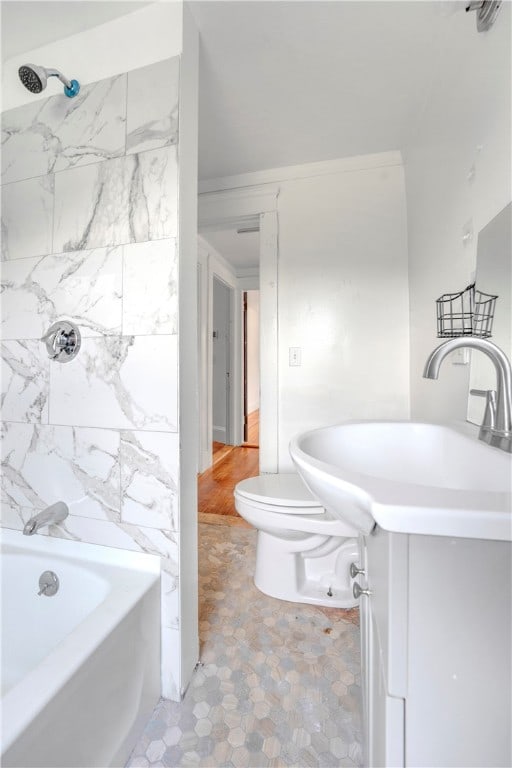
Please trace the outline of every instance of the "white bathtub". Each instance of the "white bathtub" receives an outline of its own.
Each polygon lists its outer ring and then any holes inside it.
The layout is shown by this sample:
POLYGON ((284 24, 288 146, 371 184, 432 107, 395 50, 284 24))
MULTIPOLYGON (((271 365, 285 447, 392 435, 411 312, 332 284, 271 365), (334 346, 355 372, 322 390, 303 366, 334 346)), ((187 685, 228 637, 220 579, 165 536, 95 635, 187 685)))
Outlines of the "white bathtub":
POLYGON ((123 766, 160 696, 160 562, 158 557, 37 535, 28 537, 18 532, 3 529, 1 535, 2 712, 1 716, 2 766, 69 768, 123 766), (59 591, 53 597, 37 596, 40 573, 47 570, 55 571, 60 581, 59 591))

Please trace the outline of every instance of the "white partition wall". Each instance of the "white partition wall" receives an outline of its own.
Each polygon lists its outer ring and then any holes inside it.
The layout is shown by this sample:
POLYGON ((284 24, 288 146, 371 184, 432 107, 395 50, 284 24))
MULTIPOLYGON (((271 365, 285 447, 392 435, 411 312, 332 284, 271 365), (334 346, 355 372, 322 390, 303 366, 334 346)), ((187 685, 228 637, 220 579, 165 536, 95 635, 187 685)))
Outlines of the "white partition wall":
POLYGON ((51 534, 112 547, 150 552, 162 557, 162 694, 179 700, 198 658, 196 525, 197 415, 196 303, 197 141, 197 38, 189 15, 181 2, 152 4, 114 20, 9 60, 3 68, 2 225, 3 356, 3 526, 20 529, 33 512, 62 499, 70 506, 70 517, 51 534), (56 62, 81 82, 81 92, 74 100, 48 90, 40 100, 22 88, 15 71, 20 60, 47 63, 56 62), (40 339, 54 320, 63 316, 76 320, 83 337, 79 356, 68 366, 50 360, 40 339))

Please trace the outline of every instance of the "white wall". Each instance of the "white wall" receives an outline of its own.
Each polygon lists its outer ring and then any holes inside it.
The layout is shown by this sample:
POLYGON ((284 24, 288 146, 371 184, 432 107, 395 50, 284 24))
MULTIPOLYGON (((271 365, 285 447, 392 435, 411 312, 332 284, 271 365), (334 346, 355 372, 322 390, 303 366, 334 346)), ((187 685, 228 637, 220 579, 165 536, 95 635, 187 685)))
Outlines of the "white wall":
MULTIPOLYGON (((272 290, 276 279, 260 280, 261 328, 278 328, 278 350, 274 363, 278 381, 275 410, 269 403, 267 420, 261 411, 261 444, 278 439, 278 460, 261 464, 262 471, 292 471, 287 445, 296 432, 349 419, 378 418, 409 418, 409 325, 405 188, 400 153, 392 152, 279 169, 215 180, 216 187, 234 201, 238 194, 242 202, 252 192, 264 193, 266 178, 277 191, 278 228, 277 301, 269 303, 277 308, 275 317, 266 317, 265 291, 272 290), (288 367, 289 346, 302 348, 302 366, 288 367)), ((260 337, 262 353, 268 344, 264 331, 260 337)), ((212 193, 212 181, 201 187, 212 193)))
POLYGON ((411 414, 413 418, 445 422, 466 419, 469 366, 453 365, 446 359, 437 381, 423 380, 422 371, 426 357, 440 341, 436 338, 435 299, 441 294, 462 289, 471 281, 476 261, 477 233, 511 200, 511 68, 510 3, 503 3, 496 24, 488 33, 478 34, 473 24, 461 24, 460 14, 445 17, 444 52, 433 61, 433 81, 430 96, 423 112, 417 135, 404 152, 407 197, 411 319, 411 414), (471 221, 474 237, 466 246, 462 243, 463 231, 471 221))
POLYGON ((260 372, 260 361, 259 324, 260 320, 259 315, 259 291, 253 290, 247 292, 247 410, 249 414, 259 408, 260 372))
MULTIPOLYGON (((180 622, 178 631, 172 630, 167 634, 179 647, 179 694, 183 694, 192 676, 199 654, 198 603, 197 479, 198 465, 198 398, 197 315, 198 289, 196 268, 197 256, 198 96, 199 50, 198 32, 187 3, 183 4, 182 52, 180 74, 179 162, 178 201, 179 315, 179 417, 180 451, 179 493, 180 507, 179 558, 180 571, 179 607, 180 622)), ((176 33, 167 23, 162 30, 171 37, 176 33)))
POLYGON ((286 181, 282 184, 278 200, 279 208, 279 471, 293 469, 287 448, 291 437, 297 432, 350 419, 385 418, 407 418, 409 414, 408 368, 409 352, 406 216, 403 170, 400 165, 286 181), (289 367, 288 347, 301 347, 302 366, 289 367))
MULTIPOLYGON (((64 367, 69 374, 55 400, 60 406, 72 397, 81 404, 63 416, 52 406, 52 422, 47 410, 20 415, 24 399, 10 396, 11 410, 4 410, 6 432, 25 466, 14 485, 37 488, 26 505, 15 487, 4 489, 15 505, 4 504, 2 525, 19 528, 35 508, 41 508, 61 497, 70 505, 70 517, 52 533, 110 546, 147 551, 162 555, 162 694, 179 700, 198 658, 197 599, 197 418, 196 293, 195 265, 197 260, 197 35, 188 12, 180 3, 158 3, 104 25, 25 54, 22 59, 59 67, 89 86, 73 101, 48 88, 34 110, 27 100, 35 100, 17 81, 14 58, 4 67, 4 107, 22 104, 3 118, 17 129, 3 133, 3 159, 10 192, 3 195, 2 226, 15 235, 3 242, 14 247, 2 270, 11 289, 10 306, 30 320, 30 335, 13 316, 6 347, 21 355, 28 335, 35 352, 30 364, 45 369, 50 364, 39 340, 50 321, 29 293, 33 290, 40 298, 42 288, 35 276, 26 290, 20 281, 10 281, 8 271, 24 270, 35 256, 60 287, 60 295, 42 303, 55 314, 81 315, 82 347, 76 364, 64 367), (130 355, 139 348, 150 355, 131 363, 133 398, 124 385, 125 421, 116 410, 116 366, 122 365, 124 345, 130 355), (47 190, 37 221, 27 230, 21 221, 20 195, 28 196, 27 186, 47 190), (146 176, 138 193, 126 188, 131 174, 123 171, 136 161, 134 150, 146 176), (127 223, 143 193, 144 210, 149 212, 147 232, 127 223), (70 211, 71 235, 55 237, 59 205, 70 211), (166 419, 152 423, 132 404, 141 400, 166 419), (79 470, 86 440, 90 441, 88 471, 79 470), (151 121, 161 119, 156 148, 151 142, 151 121), (95 312, 106 300, 110 308, 101 322, 95 312), (58 471, 46 471, 50 457, 58 457, 58 471), (105 256, 95 260, 95 254, 118 253, 113 266, 105 256), (84 221, 91 200, 96 218, 84 221), (118 76, 116 93, 107 78, 118 76), (100 489, 101 501, 96 505, 94 488, 100 489), (158 369, 144 378, 154 360, 158 369), (22 437, 34 434, 41 439, 25 441, 22 437), (126 146, 136 127, 136 142, 126 146), (182 36, 187 48, 180 60, 182 36), (179 112, 179 148, 175 119, 179 112), (80 279, 77 265, 83 264, 85 272, 80 279), (127 204, 114 206, 114 196, 127 204), (63 280, 75 275, 70 287, 63 280), (44 143, 39 125, 45 124, 44 143), (105 81, 110 98, 104 99, 105 81), (64 108, 66 120, 57 119, 64 108)), ((44 405, 52 396, 47 376, 31 375, 42 389, 36 400, 44 405)), ((15 376, 3 376, 3 386, 13 394, 22 384, 15 376)))

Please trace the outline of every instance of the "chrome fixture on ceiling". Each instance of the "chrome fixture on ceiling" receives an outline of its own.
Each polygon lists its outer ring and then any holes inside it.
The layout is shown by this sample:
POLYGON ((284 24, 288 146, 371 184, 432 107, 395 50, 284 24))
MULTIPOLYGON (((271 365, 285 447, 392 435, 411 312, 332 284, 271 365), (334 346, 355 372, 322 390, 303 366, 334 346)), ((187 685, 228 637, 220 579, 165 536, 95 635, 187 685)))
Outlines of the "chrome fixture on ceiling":
POLYGON ((26 64, 19 67, 18 72, 20 80, 24 87, 32 93, 37 94, 46 88, 48 77, 56 77, 63 83, 65 95, 71 98, 79 94, 80 86, 77 80, 69 80, 56 69, 43 67, 38 65, 26 64))
POLYGON ((477 28, 478 32, 484 32, 489 30, 493 25, 500 9, 503 0, 472 0, 466 7, 466 12, 472 11, 476 11, 477 15, 477 28))
POLYGON ((241 227, 236 230, 236 234, 241 234, 256 233, 260 231, 260 227, 258 223, 257 225, 251 226, 241 227))

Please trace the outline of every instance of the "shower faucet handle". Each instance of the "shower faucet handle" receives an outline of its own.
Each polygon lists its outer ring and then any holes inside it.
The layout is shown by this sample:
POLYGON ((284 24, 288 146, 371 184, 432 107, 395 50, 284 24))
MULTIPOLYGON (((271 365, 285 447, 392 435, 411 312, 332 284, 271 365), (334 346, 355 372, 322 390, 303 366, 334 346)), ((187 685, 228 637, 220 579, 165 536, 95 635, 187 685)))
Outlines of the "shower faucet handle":
POLYGON ((49 355, 51 352, 51 356, 56 357, 62 349, 64 349, 67 345, 67 335, 62 330, 58 330, 54 331, 49 331, 41 340, 45 342, 48 349, 49 355))
POLYGON ((53 324, 41 339, 46 345, 49 358, 63 363, 71 361, 77 354, 81 345, 81 338, 79 328, 69 321, 61 320, 53 324))

